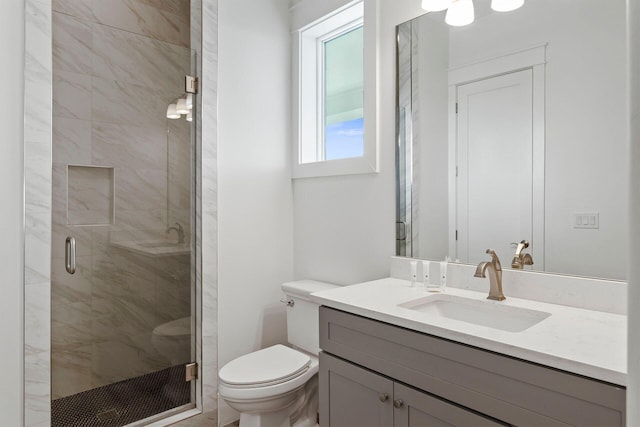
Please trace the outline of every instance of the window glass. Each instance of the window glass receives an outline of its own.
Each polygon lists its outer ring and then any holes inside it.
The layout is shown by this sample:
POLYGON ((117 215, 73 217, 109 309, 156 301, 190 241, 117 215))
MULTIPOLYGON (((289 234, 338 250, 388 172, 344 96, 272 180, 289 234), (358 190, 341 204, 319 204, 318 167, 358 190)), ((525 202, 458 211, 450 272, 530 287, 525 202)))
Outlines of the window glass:
POLYGON ((329 160, 362 156, 364 151, 363 84, 364 71, 363 66, 363 27, 359 26, 337 35, 323 42, 323 63, 324 67, 323 80, 323 130, 320 142, 323 146, 320 152, 324 153, 323 160, 329 160))
POLYGON ((364 119, 362 117, 355 119, 326 125, 325 138, 325 160, 358 157, 363 156, 364 150, 364 119))

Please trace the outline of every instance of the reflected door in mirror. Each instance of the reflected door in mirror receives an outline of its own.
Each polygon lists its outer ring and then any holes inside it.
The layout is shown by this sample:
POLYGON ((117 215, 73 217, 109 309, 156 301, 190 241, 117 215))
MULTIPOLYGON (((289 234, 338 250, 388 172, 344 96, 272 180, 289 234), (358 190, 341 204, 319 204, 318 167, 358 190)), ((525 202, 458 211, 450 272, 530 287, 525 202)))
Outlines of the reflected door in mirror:
MULTIPOLYGON (((532 147, 534 123, 533 106, 532 69, 525 70, 488 78, 457 86, 456 143, 456 198, 455 221, 451 221, 456 227, 455 257, 463 262, 477 263, 485 260, 485 249, 492 248, 502 257, 508 257, 513 250, 509 244, 522 236, 531 241, 532 250, 537 250, 533 237, 533 164, 532 147)), ((534 258, 542 260, 540 252, 536 251, 534 258)))

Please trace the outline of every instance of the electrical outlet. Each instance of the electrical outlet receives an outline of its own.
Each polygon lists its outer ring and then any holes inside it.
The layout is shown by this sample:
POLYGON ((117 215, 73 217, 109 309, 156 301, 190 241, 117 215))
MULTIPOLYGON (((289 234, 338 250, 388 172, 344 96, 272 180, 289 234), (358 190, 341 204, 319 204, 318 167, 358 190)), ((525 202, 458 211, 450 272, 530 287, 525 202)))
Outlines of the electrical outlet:
POLYGON ((582 212, 578 213, 573 213, 573 228, 580 229, 599 229, 599 213, 595 212, 582 212))

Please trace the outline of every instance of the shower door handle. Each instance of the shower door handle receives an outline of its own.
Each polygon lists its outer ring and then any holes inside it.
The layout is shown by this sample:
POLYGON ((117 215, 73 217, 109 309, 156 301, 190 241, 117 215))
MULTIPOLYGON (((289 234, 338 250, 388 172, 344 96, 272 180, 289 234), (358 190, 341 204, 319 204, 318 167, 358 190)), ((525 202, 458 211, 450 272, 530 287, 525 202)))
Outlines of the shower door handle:
POLYGON ((66 271, 70 274, 74 274, 76 271, 76 245, 75 238, 71 237, 67 237, 65 244, 65 263, 66 271))

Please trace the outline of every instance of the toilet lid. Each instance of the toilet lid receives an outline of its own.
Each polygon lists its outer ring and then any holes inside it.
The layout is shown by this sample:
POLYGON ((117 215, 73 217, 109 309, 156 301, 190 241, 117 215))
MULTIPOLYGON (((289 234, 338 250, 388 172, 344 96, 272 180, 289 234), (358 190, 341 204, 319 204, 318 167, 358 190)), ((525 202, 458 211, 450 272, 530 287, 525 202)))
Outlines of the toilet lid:
POLYGON ((308 369, 311 361, 309 356, 285 346, 279 344, 237 358, 226 364, 219 372, 220 380, 229 385, 242 386, 265 386, 280 383, 299 376, 308 369))

